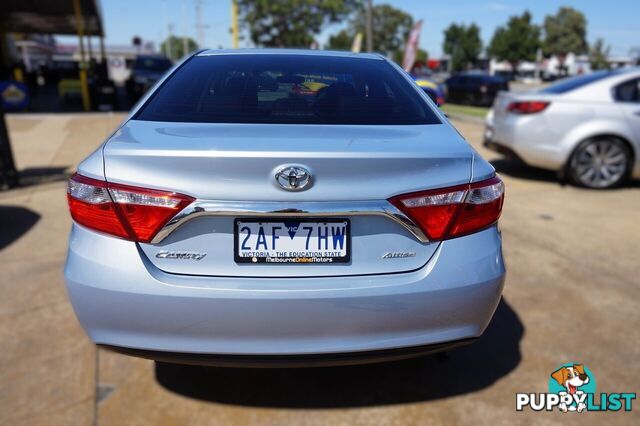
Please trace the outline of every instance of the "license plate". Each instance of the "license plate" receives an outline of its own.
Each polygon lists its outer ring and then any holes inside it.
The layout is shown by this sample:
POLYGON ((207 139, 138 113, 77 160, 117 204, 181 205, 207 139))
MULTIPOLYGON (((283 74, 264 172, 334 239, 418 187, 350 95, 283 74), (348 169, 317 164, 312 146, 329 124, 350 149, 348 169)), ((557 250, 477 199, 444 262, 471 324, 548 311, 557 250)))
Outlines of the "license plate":
POLYGON ((237 263, 252 263, 285 264, 291 263, 316 264, 345 263, 350 261, 350 221, 346 219, 307 219, 303 220, 281 219, 235 219, 234 258, 237 263))

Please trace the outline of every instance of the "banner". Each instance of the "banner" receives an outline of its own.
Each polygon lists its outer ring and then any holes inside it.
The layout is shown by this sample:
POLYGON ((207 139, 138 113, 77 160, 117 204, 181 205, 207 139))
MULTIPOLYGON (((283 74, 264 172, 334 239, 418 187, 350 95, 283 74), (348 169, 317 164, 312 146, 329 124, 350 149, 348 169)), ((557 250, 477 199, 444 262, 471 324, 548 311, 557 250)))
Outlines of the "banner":
POLYGON ((402 66, 405 71, 410 72, 414 65, 419 46, 419 39, 423 20, 419 20, 411 31, 407 40, 402 63, 402 66))

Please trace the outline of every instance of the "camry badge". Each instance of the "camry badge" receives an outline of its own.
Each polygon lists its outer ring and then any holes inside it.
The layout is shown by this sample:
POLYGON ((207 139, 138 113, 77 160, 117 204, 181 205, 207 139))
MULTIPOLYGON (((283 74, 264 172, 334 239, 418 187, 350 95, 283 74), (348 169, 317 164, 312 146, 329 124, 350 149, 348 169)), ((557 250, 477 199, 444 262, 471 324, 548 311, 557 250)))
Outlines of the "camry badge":
POLYGON ((184 252, 162 251, 158 251, 155 256, 156 258, 165 259, 193 260, 199 261, 205 257, 207 253, 193 252, 184 252))
POLYGON ((276 173, 275 176, 276 181, 279 185, 282 188, 289 191, 300 191, 309 187, 312 181, 312 177, 309 171, 303 167, 297 166, 288 166, 280 168, 276 173))
POLYGON ((416 252, 403 251, 399 251, 397 252, 389 252, 385 253, 382 257, 384 259, 388 259, 407 258, 414 257, 416 256, 416 252))

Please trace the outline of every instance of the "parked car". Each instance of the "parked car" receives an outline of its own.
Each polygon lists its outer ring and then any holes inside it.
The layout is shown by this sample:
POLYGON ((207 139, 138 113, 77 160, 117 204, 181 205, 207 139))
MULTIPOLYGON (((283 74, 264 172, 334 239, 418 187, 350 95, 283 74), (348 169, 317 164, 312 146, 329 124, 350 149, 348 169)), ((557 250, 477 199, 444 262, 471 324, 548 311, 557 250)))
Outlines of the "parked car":
POLYGON ((482 334, 500 301, 505 274, 498 223, 505 189, 491 165, 476 153, 401 69, 379 54, 259 49, 238 51, 210 50, 195 54, 170 73, 104 144, 79 165, 68 186, 68 199, 73 222, 65 271, 68 294, 81 324, 95 343, 123 352, 159 360, 232 365, 338 364, 395 359, 449 348, 474 340, 482 334), (293 92, 302 77, 310 88, 314 78, 325 85, 313 96, 293 92))
POLYGON ((158 55, 138 55, 132 65, 131 73, 126 83, 127 92, 132 100, 136 100, 140 97, 163 76, 165 72, 171 68, 172 64, 168 58, 158 55))
POLYGON ((445 92, 443 88, 435 82, 429 79, 423 77, 419 77, 413 76, 416 83, 430 98, 437 106, 442 106, 445 102, 445 92))
POLYGON ((449 102, 473 105, 491 105, 497 95, 501 91, 509 91, 509 82, 501 78, 482 73, 468 72, 454 74, 454 75, 446 80, 447 96, 449 102))
POLYGON ((519 93, 501 93, 487 117, 485 133, 485 145, 494 150, 518 157, 529 165, 557 171, 577 185, 593 188, 608 188, 620 185, 630 177, 640 177, 640 98, 639 94, 640 67, 613 71, 600 71, 559 81, 537 92, 519 93))

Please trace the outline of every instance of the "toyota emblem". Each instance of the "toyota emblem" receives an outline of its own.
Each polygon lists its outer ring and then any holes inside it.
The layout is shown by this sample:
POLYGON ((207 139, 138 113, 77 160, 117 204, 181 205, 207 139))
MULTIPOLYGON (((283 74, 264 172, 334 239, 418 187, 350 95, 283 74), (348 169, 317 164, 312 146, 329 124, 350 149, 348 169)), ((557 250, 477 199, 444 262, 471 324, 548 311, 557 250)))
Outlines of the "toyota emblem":
POLYGON ((312 180, 312 176, 308 170, 299 166, 287 166, 279 169, 275 174, 275 178, 280 187, 289 191, 300 191, 309 187, 312 180))

